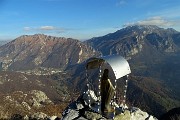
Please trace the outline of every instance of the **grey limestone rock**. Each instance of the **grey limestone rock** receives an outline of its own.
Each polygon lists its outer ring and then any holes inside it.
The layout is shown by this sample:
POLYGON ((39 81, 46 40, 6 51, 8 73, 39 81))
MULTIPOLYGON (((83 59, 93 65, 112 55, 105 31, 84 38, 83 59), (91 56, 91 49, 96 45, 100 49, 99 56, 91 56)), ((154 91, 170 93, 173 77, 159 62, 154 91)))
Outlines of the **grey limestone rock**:
POLYGON ((85 114, 84 114, 87 119, 92 120, 97 120, 101 118, 103 118, 103 116, 101 114, 89 111, 85 111, 85 114))
POLYGON ((64 120, 72 120, 78 117, 79 115, 79 111, 73 110, 74 109, 70 109, 66 112, 68 113, 61 119, 64 120))

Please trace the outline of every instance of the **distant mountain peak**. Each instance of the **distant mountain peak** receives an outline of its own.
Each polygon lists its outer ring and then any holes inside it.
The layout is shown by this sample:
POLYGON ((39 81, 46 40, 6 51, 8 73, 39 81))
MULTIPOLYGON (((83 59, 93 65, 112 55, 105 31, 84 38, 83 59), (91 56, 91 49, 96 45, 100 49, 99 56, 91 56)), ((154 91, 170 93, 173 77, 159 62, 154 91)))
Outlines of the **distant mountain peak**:
POLYGON ((160 26, 152 25, 131 25, 133 26, 128 26, 123 29, 126 30, 134 30, 138 31, 136 30, 142 31, 142 30, 151 32, 155 32, 159 31, 160 32, 164 31, 174 34, 174 33, 178 33, 179 32, 172 28, 167 28, 167 29, 159 27, 160 26))

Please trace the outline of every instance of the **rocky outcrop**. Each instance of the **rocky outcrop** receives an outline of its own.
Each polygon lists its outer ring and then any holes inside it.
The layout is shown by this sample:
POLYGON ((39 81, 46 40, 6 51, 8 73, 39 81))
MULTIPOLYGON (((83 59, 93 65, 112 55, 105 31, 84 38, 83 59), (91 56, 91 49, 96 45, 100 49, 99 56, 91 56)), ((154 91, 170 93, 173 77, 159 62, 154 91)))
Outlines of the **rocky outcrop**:
MULTIPOLYGON (((32 119, 46 119, 50 118, 53 120, 56 118, 52 116, 49 115, 57 114, 55 110, 54 110, 56 107, 52 101, 48 98, 44 92, 36 90, 33 90, 28 92, 16 91, 12 93, 7 95, 5 94, 0 94, 1 99, 0 102, 0 115, 1 113, 0 119, 18 119, 18 120, 23 118, 23 119, 27 120, 32 119), (51 109, 55 112, 47 115, 46 113, 45 114, 43 109, 46 109, 51 110, 51 109)), ((49 110, 48 113, 50 113, 49 110)), ((56 117, 57 119, 57 116, 56 117)))
POLYGON ((23 109, 29 111, 27 110, 31 110, 31 108, 36 107, 36 108, 41 107, 44 105, 51 104, 53 104, 53 102, 48 98, 44 92, 36 90, 31 90, 33 91, 28 92, 16 91, 14 92, 10 95, 3 95, 2 100, 3 98, 3 103, 12 104, 17 107, 19 107, 23 109))
POLYGON ((35 107, 39 107, 43 104, 53 104, 53 102, 48 98, 44 92, 36 90, 32 90, 31 92, 30 90, 30 95, 32 95, 32 97, 31 101, 33 106, 35 107))
POLYGON ((39 112, 35 113, 30 116, 30 119, 37 119, 38 120, 43 119, 47 119, 48 117, 45 113, 39 112))
POLYGON ((12 115, 10 119, 13 120, 60 120, 60 118, 56 116, 49 116, 42 112, 39 112, 35 113, 29 116, 25 115, 27 116, 23 116, 19 114, 16 114, 12 115))
POLYGON ((150 115, 146 112, 143 111, 138 108, 135 108, 135 107, 123 109, 122 107, 116 106, 116 109, 120 109, 118 110, 122 112, 117 112, 115 116, 111 118, 109 116, 109 118, 105 115, 103 115, 99 112, 96 111, 97 107, 100 107, 98 106, 97 105, 98 100, 97 98, 93 91, 91 91, 89 95, 88 92, 83 93, 77 100, 73 102, 66 108, 62 114, 62 120, 70 120, 74 119, 79 120, 107 120, 111 119, 120 120, 157 120, 156 118, 151 115, 150 115), (91 101, 87 105, 87 99, 91 101))
POLYGON ((12 118, 14 114, 16 118, 15 114, 19 114, 24 117, 26 115, 29 117, 33 114, 37 112, 42 112, 48 115, 49 116, 56 116, 61 117, 61 113, 65 108, 67 106, 68 102, 70 99, 69 90, 62 79, 59 84, 55 75, 50 78, 51 77, 50 75, 48 79, 47 76, 28 75, 23 73, 16 72, 2 71, 0 73, 0 115, 1 113, 0 119, 9 119, 12 115, 12 118), (57 80, 52 80, 53 78, 57 80))

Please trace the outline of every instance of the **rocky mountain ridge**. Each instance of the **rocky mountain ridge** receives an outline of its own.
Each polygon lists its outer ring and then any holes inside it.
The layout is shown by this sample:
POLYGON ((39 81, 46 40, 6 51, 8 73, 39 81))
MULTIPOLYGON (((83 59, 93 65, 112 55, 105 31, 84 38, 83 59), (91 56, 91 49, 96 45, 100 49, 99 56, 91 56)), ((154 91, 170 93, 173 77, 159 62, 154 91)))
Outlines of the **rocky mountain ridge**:
POLYGON ((84 44, 77 40, 69 38, 55 37, 45 35, 41 34, 37 34, 33 35, 24 35, 0 47, 0 59, 2 69, 7 70, 25 70, 34 69, 39 67, 54 68, 59 68, 63 70, 67 67, 74 64, 77 64, 83 61, 91 56, 97 55, 98 53, 90 47, 84 44))
POLYGON ((179 36, 179 32, 178 32, 173 29, 166 29, 160 28, 156 26, 151 25, 145 26, 147 25, 136 25, 134 26, 129 26, 120 30, 116 31, 115 33, 111 33, 101 37, 92 38, 92 39, 85 41, 85 43, 91 45, 97 50, 101 51, 103 55, 119 54, 127 58, 130 58, 135 55, 143 51, 144 51, 147 46, 149 50, 153 50, 152 49, 157 52, 163 52, 168 53, 175 52, 179 50, 179 45, 175 42, 179 40, 174 40, 175 37, 177 39, 179 36))

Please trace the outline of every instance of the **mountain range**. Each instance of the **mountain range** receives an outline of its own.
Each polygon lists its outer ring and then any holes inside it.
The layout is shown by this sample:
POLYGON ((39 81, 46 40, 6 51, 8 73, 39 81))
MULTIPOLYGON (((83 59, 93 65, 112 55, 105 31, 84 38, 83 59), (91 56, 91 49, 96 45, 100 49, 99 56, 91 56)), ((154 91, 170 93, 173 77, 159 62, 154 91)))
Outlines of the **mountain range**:
POLYGON ((149 26, 143 25, 144 26, 136 25, 134 26, 129 26, 120 30, 116 31, 115 33, 111 33, 101 37, 96 37, 89 40, 85 41, 85 43, 89 44, 95 48, 96 50, 101 51, 103 55, 119 54, 128 58, 139 53, 147 51, 162 52, 170 53, 175 52, 179 50, 179 36, 180 36, 179 32, 178 32, 173 29, 165 29, 154 26, 153 25, 149 26))
MULTIPOLYGON (((34 81, 32 89, 36 89, 41 90, 46 93, 48 97, 57 102, 58 97, 51 97, 60 95, 60 102, 63 104, 65 100, 70 100, 70 97, 65 98, 65 94, 74 98, 85 89, 86 84, 85 75, 85 66, 87 58, 117 54, 126 58, 130 65, 132 72, 129 78, 127 97, 127 101, 128 105, 138 107, 158 117, 169 110, 180 105, 180 82, 179 78, 180 72, 180 32, 177 31, 171 28, 166 29, 150 25, 137 25, 133 26, 129 26, 115 32, 100 37, 96 37, 82 42, 78 40, 70 38, 56 37, 41 34, 29 35, 23 35, 4 45, 0 46, 0 66, 1 74, 5 74, 7 76, 11 76, 11 81, 6 82, 5 76, 1 78, 2 83, 1 86, 6 86, 16 84, 12 82, 24 79, 24 77, 16 78, 11 75, 20 76, 25 76, 31 79, 38 76, 39 79, 43 81, 47 79, 58 86, 51 88, 52 94, 51 94, 43 88, 39 88, 36 84, 40 83, 34 81)), ((122 91, 124 84, 123 80, 118 82, 118 91, 121 97, 123 95, 122 91)), ((26 90, 17 88, 25 85, 18 82, 18 84, 14 86, 15 90, 25 91, 26 90)), ((14 91, 6 90, 6 87, 2 87, 4 92, 1 94, 9 94, 14 91)), ((44 87, 48 86, 49 82, 40 84, 45 84, 44 87)), ((29 85, 28 81, 25 82, 29 85)))

